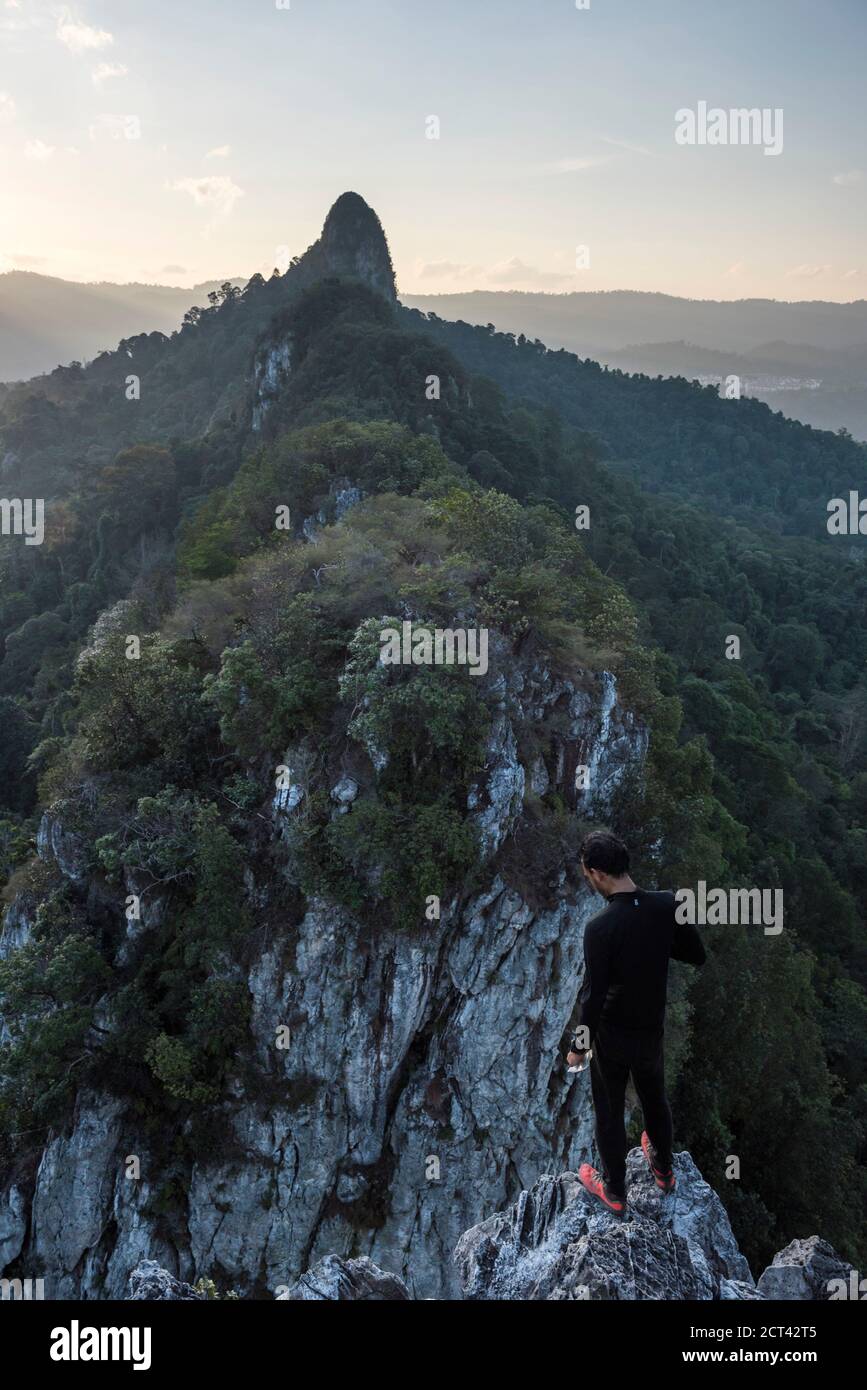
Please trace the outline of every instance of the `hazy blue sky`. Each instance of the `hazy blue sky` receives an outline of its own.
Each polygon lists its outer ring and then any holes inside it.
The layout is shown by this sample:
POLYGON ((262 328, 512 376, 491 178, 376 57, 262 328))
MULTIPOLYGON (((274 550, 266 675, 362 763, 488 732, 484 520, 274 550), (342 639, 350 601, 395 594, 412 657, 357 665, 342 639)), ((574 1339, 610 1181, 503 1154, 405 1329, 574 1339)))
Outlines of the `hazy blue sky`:
POLYGON ((141 279, 177 283, 265 270, 314 241, 330 202, 344 189, 356 189, 379 211, 389 237, 401 290, 418 292, 467 288, 580 289, 640 288, 701 297, 861 298, 867 295, 867 158, 864 81, 867 0, 591 0, 590 10, 577 10, 574 0, 294 0, 282 11, 273 0, 93 0, 69 8, 36 0, 0 0, 0 269, 17 267, 82 279, 141 279), (783 108, 783 152, 774 158, 755 145, 681 146, 675 142, 675 111, 703 102, 719 107, 783 108), (426 119, 435 114, 441 123, 439 140, 426 139, 426 119), (576 269, 576 247, 589 247, 590 269, 576 269))

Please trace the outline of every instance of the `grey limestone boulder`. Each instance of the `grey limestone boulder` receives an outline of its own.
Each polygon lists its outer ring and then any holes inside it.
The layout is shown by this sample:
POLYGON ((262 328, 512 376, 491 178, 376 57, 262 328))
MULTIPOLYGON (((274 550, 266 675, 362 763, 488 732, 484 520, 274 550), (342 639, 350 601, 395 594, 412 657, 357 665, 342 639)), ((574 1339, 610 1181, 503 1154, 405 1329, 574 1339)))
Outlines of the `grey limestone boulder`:
POLYGON ((381 1269, 367 1257, 344 1260, 332 1254, 320 1260, 289 1289, 278 1295, 278 1301, 409 1301, 411 1296, 404 1282, 397 1276, 381 1269))
POLYGON ((154 1260, 142 1260, 130 1275, 128 1301, 154 1301, 158 1300, 179 1301, 205 1301, 205 1295, 196 1291, 191 1285, 175 1278, 154 1260))
POLYGON ((758 1287, 767 1299, 827 1301, 842 1296, 839 1288, 849 1289, 852 1266, 841 1259, 827 1242, 815 1235, 805 1239, 796 1239, 776 1255, 772 1263, 759 1278, 758 1287))

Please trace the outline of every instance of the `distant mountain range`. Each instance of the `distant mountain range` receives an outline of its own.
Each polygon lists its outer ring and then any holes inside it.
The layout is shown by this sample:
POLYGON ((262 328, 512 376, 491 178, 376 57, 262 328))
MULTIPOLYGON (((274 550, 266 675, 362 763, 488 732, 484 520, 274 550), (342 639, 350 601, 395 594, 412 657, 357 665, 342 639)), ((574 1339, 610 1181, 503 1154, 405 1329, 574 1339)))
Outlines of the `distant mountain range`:
MULTIPOLYGON (((792 418, 825 430, 845 427, 859 439, 867 439, 867 300, 843 304, 820 301, 785 302, 757 299, 733 301, 694 300, 637 291, 550 293, 472 291, 447 295, 402 295, 403 304, 449 320, 462 320, 533 338, 627 372, 706 379, 740 376, 743 393, 753 395, 792 418)), ((146 284, 79 283, 18 270, 0 275, 0 381, 20 381, 73 361, 88 361, 132 333, 174 331, 191 305, 205 306, 208 294, 224 282, 215 280, 186 288, 146 284)), ((232 277, 231 284, 244 285, 244 278, 232 277)))
POLYGON ((762 298, 728 301, 686 299, 664 294, 625 290, 605 292, 550 293, 483 291, 437 295, 401 295, 402 302, 448 319, 481 323, 492 322, 499 330, 535 334, 552 346, 563 346, 583 356, 592 351, 617 351, 630 344, 684 341, 706 348, 748 353, 761 344, 784 342, 833 349, 867 344, 867 299, 845 304, 821 301, 786 302, 762 298))
MULTIPOLYGON (((186 311, 193 304, 205 305, 208 293, 218 288, 222 281, 206 282, 187 288, 149 284, 78 283, 27 271, 14 270, 0 275, 0 381, 19 381, 74 361, 90 361, 102 350, 113 350, 121 339, 133 333, 157 331, 169 333, 179 326, 186 311)), ((233 284, 244 284, 244 280, 232 279, 233 284)))
POLYGON ((753 395, 790 417, 823 429, 847 428, 859 439, 867 438, 867 300, 843 304, 821 301, 785 302, 761 299, 729 301, 695 300, 638 291, 584 292, 565 294, 473 291, 460 294, 402 296, 403 303, 446 319, 493 325, 500 331, 522 334, 628 372, 706 378, 739 375, 744 393, 753 395))

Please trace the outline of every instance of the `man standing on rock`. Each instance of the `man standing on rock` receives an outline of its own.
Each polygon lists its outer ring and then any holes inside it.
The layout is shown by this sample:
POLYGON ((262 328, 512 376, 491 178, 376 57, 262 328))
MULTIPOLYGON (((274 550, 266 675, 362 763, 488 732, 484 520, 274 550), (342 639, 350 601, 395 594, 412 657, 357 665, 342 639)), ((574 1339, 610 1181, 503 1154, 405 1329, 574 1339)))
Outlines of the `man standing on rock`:
POLYGON ((580 1011, 575 1041, 567 1059, 570 1066, 580 1066, 590 1051, 591 1088, 596 1122, 596 1141, 603 1172, 585 1163, 578 1172, 584 1187, 614 1213, 624 1214, 626 1206, 625 1181, 627 1146, 624 1117, 626 1085, 631 1074, 643 1113, 642 1149, 658 1186, 665 1194, 674 1191, 675 1178, 672 1166, 672 1119, 664 1082, 664 1022, 669 958, 701 966, 706 954, 694 925, 677 923, 675 894, 638 889, 629 874, 629 851, 621 839, 603 831, 588 834, 581 846, 582 873, 590 886, 607 900, 607 906, 586 925, 584 940, 585 973, 579 996, 580 1011))

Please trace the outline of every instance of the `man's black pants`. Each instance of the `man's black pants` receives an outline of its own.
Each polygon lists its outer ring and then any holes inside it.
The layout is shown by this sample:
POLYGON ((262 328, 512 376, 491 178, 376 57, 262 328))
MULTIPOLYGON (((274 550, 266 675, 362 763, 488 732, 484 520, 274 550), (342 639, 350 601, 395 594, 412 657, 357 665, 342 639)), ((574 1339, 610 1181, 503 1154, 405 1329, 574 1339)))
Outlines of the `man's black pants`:
POLYGON ((631 1074, 644 1116, 644 1125, 654 1149, 658 1166, 665 1170, 671 1167, 673 1136, 671 1110, 664 1090, 663 1031, 624 1030, 602 1021, 597 1029, 592 1045, 590 1065, 591 1088, 595 1114, 597 1147, 606 1183, 613 1193, 623 1197, 625 1193, 625 1168, 627 1149, 624 1113, 626 1085, 631 1074))

